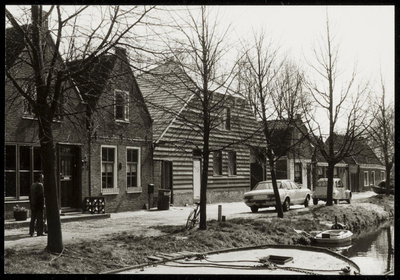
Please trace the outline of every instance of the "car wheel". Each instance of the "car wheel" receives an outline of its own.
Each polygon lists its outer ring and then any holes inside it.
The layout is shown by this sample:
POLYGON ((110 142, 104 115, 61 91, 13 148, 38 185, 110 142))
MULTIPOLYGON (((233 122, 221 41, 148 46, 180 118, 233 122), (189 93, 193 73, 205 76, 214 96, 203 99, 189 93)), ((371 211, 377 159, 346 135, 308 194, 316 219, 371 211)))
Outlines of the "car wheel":
POLYGON ((250 208, 253 213, 259 212, 258 211, 259 208, 256 206, 251 206, 250 208))
POLYGON ((307 207, 309 206, 310 198, 311 197, 307 196, 304 202, 304 206, 307 207))
POLYGON ((318 199, 317 198, 313 198, 313 204, 316 205, 318 204, 318 199))
POLYGON ((334 204, 338 204, 339 202, 339 200, 337 199, 335 199, 333 200, 334 204))
POLYGON ((283 210, 283 212, 286 212, 290 210, 290 202, 288 198, 284 201, 284 202, 282 206, 283 210))

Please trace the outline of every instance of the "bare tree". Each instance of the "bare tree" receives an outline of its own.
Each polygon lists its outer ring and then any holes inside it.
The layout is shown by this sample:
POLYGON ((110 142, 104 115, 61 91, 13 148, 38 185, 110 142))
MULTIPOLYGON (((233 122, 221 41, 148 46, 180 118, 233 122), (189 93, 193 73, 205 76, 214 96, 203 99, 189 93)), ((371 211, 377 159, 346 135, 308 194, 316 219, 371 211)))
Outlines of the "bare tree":
MULTIPOLYGON (((46 14, 41 6, 34 5, 27 9, 23 8, 24 15, 17 18, 6 7, 7 24, 11 25, 26 55, 16 61, 6 61, 6 83, 12 85, 16 90, 16 94, 25 98, 32 108, 39 125, 38 135, 41 147, 42 165, 45 180, 44 184, 45 188, 46 206, 48 221, 48 238, 47 249, 54 252, 62 252, 63 248, 61 226, 57 196, 56 155, 53 131, 53 122, 58 113, 66 88, 71 88, 70 82, 95 63, 97 59, 107 53, 124 39, 134 27, 140 24, 152 8, 140 7, 98 6, 96 11, 89 14, 90 18, 89 23, 81 24, 88 16, 83 13, 91 7, 72 7, 52 6, 46 14), (81 63, 79 68, 69 69, 64 61, 79 60, 81 63), (48 26, 50 15, 54 11, 56 20, 52 29, 48 26), (23 24, 20 20, 24 17, 32 19, 30 24, 23 24), (25 85, 33 85, 34 91, 25 85), (20 74, 25 74, 22 80, 20 74)), ((67 116, 85 113, 84 112, 63 112, 67 116)))
POLYGON ((387 100, 386 89, 385 84, 381 76, 381 87, 382 95, 373 102, 371 107, 377 108, 376 111, 374 109, 373 122, 369 128, 368 132, 372 140, 372 146, 378 153, 379 158, 384 162, 386 171, 386 195, 390 194, 391 171, 393 166, 394 160, 394 107, 392 103, 387 104, 387 100))
POLYGON ((178 125, 185 129, 182 135, 174 135, 174 145, 177 150, 184 152, 187 147, 196 147, 201 155, 200 219, 200 230, 207 229, 206 218, 207 191, 210 162, 210 153, 217 150, 221 150, 227 147, 216 147, 211 144, 213 135, 220 134, 219 129, 222 123, 223 108, 230 100, 229 89, 235 75, 234 69, 235 63, 230 67, 223 64, 223 60, 229 48, 226 41, 229 28, 223 30, 222 35, 218 27, 219 16, 212 14, 214 9, 202 6, 193 8, 187 8, 186 11, 170 12, 168 18, 173 19, 170 28, 174 31, 161 33, 157 32, 167 48, 163 52, 162 66, 140 75, 138 80, 148 85, 142 87, 142 91, 149 107, 157 109, 158 113, 157 118, 175 119, 174 126, 178 125), (168 103, 173 103, 180 106, 167 106, 159 102, 165 98, 168 103), (157 90, 162 87, 162 92, 157 90))
POLYGON ((324 158, 328 164, 328 174, 327 205, 332 205, 333 177, 335 164, 347 157, 360 152, 355 150, 355 146, 356 142, 365 131, 367 124, 367 115, 365 110, 363 110, 365 103, 368 99, 369 89, 368 84, 355 86, 356 78, 356 72, 355 70, 349 75, 348 80, 343 82, 340 88, 336 86, 342 73, 339 68, 339 47, 336 41, 336 37, 332 33, 328 15, 327 14, 325 36, 313 50, 315 62, 307 61, 311 71, 309 72, 315 74, 314 79, 307 79, 306 88, 313 99, 318 109, 310 111, 308 105, 304 107, 304 115, 311 134, 309 139, 324 158), (322 121, 324 111, 328 117, 328 137, 326 143, 323 136, 322 121), (345 125, 344 132, 340 133, 337 125, 341 122, 345 125), (343 135, 342 141, 337 141, 336 135, 343 135))
MULTIPOLYGON (((278 217, 283 218, 283 211, 280 199, 276 178, 276 169, 275 164, 281 157, 285 156, 304 140, 303 136, 297 139, 292 139, 296 128, 296 120, 301 108, 301 101, 305 102, 302 90, 303 78, 301 73, 294 63, 290 63, 284 58, 280 58, 278 52, 278 48, 273 46, 272 41, 267 42, 266 33, 262 33, 258 36, 254 34, 254 46, 250 48, 245 49, 245 54, 241 64, 241 73, 239 82, 242 87, 247 99, 248 99, 260 124, 259 129, 263 136, 264 144, 266 148, 265 155, 268 161, 269 169, 272 181, 278 217), (284 145, 284 141, 289 142, 284 145)), ((288 206, 284 205, 286 210, 288 206)))

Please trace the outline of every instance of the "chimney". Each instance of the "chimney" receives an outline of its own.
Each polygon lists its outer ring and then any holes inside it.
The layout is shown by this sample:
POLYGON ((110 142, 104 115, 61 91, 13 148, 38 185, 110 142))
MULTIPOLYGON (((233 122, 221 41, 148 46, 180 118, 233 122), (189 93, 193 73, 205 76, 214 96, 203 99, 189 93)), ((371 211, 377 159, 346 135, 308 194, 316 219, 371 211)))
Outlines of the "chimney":
POLYGON ((115 50, 115 55, 120 59, 124 59, 122 58, 126 57, 126 50, 125 48, 117 47, 116 45, 115 50))

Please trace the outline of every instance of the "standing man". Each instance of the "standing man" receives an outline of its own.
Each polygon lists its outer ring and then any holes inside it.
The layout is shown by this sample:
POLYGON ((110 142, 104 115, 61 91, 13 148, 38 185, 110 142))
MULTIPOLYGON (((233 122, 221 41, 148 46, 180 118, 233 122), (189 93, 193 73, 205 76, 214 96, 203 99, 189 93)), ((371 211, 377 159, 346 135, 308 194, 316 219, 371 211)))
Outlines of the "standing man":
POLYGON ((35 223, 37 219, 36 228, 37 226, 37 236, 43 236, 43 226, 44 220, 43 222, 44 199, 44 191, 43 182, 44 176, 40 173, 35 176, 35 181, 32 185, 30 191, 31 218, 30 222, 30 226, 29 233, 32 237, 34 233, 35 223))

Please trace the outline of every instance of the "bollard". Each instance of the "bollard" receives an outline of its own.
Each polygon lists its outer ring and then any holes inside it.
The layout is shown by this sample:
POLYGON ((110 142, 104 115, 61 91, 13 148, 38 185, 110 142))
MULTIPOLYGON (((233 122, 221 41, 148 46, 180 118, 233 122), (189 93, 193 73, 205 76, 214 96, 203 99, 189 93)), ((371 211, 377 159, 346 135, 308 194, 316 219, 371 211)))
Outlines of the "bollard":
POLYGON ((221 222, 222 210, 222 205, 218 205, 218 221, 221 222))
POLYGON ((225 222, 226 220, 226 216, 222 216, 222 222, 225 222))

